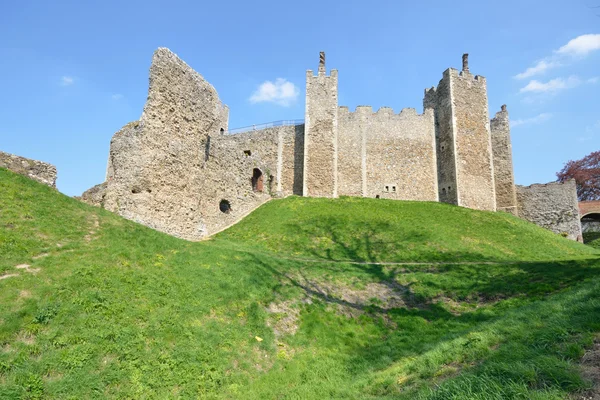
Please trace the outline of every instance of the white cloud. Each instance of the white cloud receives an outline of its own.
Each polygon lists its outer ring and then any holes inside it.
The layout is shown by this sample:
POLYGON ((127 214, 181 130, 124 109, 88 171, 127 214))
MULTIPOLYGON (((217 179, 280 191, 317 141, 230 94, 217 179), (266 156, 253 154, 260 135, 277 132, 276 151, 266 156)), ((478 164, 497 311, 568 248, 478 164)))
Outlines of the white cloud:
POLYGON ((599 82, 600 80, 600 78, 598 77, 592 77, 594 78, 589 78, 586 82, 590 84, 595 84, 599 82))
POLYGON ((561 78, 553 79, 545 83, 535 80, 530 81, 526 86, 520 89, 521 94, 522 93, 532 92, 537 93, 554 93, 566 89, 573 88, 580 85, 582 83, 581 79, 576 76, 571 76, 565 79, 561 78))
POLYGON ((281 78, 277 78, 274 82, 270 81, 266 81, 262 83, 249 99, 251 103, 271 102, 285 107, 290 106, 297 98, 299 94, 299 90, 293 83, 281 78))
POLYGON ((585 34, 577 37, 571 40, 565 45, 554 51, 552 55, 543 59, 538 61, 534 66, 527 69, 523 72, 515 75, 515 79, 525 79, 542 74, 549 70, 572 62, 574 58, 581 58, 586 56, 595 51, 600 50, 600 34, 585 34))
POLYGON ((62 76, 61 79, 60 84, 63 86, 69 86, 74 84, 74 78, 70 76, 62 76))
POLYGON ((541 60, 533 67, 529 68, 525 71, 516 75, 515 78, 518 79, 525 79, 536 75, 541 74, 550 69, 560 66, 561 64, 555 61, 541 60))
POLYGON ((121 94, 114 94, 110 97, 114 100, 120 100, 124 98, 125 97, 121 94))
POLYGON ((543 113, 534 117, 523 119, 512 120, 510 123, 512 129, 513 128, 521 125, 532 124, 539 124, 547 121, 552 118, 552 114, 548 113, 543 113))
POLYGON ((573 39, 559 49, 556 53, 561 54, 568 55, 581 56, 585 56, 592 52, 600 49, 600 34, 585 34, 573 39))

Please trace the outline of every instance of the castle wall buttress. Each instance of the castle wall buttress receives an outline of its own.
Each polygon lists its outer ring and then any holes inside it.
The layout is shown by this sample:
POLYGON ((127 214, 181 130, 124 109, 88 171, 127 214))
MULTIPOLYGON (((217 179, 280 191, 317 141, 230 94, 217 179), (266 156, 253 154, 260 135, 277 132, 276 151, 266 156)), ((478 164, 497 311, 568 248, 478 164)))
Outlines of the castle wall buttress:
POLYGON ((338 146, 337 142, 338 128, 338 75, 337 70, 331 70, 330 75, 326 75, 324 53, 321 53, 320 66, 316 77, 311 70, 307 71, 306 82, 305 133, 304 142, 303 185, 303 195, 315 197, 337 197, 337 156, 338 146))
POLYGON ((490 122, 493 156, 494 174, 495 181, 497 209, 517 215, 517 198, 514 180, 513 164, 512 159, 512 149, 510 135, 509 115, 504 104, 501 109, 490 122))

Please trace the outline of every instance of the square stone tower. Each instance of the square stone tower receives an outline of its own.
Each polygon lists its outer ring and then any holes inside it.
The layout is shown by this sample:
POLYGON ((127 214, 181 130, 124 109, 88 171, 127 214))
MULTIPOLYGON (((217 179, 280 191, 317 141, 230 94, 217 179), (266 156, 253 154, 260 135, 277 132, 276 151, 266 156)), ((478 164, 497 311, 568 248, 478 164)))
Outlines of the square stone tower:
POLYGON ((497 209, 517 215, 517 197, 514 178, 510 132, 509 116, 505 105, 503 105, 500 112, 496 113, 495 117, 491 121, 491 132, 493 155, 493 160, 497 209))
POLYGON ((437 88, 432 88, 425 91, 424 108, 433 108, 435 112, 436 143, 438 159, 438 184, 440 201, 474 209, 496 211, 496 200, 487 92, 486 81, 484 77, 471 75, 468 65, 468 57, 466 53, 463 57, 463 68, 461 72, 451 68, 445 71, 437 88))
POLYGON ((306 82, 305 130, 304 145, 303 196, 322 197, 337 197, 337 162, 338 144, 337 140, 338 132, 338 73, 336 69, 331 70, 330 75, 326 75, 325 62, 325 53, 321 51, 318 73, 315 77, 312 70, 307 70, 306 82))

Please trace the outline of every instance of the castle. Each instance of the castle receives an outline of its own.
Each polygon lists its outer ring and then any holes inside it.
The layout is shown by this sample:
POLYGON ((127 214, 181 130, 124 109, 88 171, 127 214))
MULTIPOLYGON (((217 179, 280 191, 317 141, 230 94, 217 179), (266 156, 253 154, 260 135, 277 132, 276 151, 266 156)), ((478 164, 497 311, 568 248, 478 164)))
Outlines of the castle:
POLYGON ((81 199, 158 230, 186 239, 197 240, 226 228, 271 198, 295 195, 324 197, 353 196, 422 201, 439 201, 480 210, 510 212, 576 240, 581 234, 574 183, 519 187, 514 184, 509 118, 505 105, 489 120, 486 78, 469 72, 468 55, 463 56, 462 71, 448 68, 436 87, 425 90, 422 115, 410 107, 397 113, 384 107, 375 112, 369 106, 358 106, 354 112, 338 104, 338 70, 325 71, 325 54, 321 52, 317 74, 307 70, 305 118, 303 123, 281 124, 234 134, 228 131, 228 107, 221 102, 216 91, 211 85, 168 49, 160 48, 155 52, 150 70, 149 94, 140 120, 126 125, 111 139, 106 181, 85 192, 81 199))

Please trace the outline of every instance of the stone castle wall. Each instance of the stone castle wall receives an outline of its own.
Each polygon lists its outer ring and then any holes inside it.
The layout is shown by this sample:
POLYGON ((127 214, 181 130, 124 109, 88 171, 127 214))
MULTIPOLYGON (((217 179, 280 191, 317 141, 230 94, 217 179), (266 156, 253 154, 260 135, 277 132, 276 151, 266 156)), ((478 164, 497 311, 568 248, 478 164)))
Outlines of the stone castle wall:
POLYGON ((338 191, 339 195, 374 197, 408 200, 437 201, 437 170, 436 163, 433 110, 427 109, 422 115, 418 115, 414 109, 404 109, 397 115, 389 108, 382 108, 374 114, 370 106, 360 106, 352 113, 345 107, 340 107, 338 115, 338 191))
POLYGON ((451 97, 453 105, 455 126, 455 150, 457 177, 458 205, 474 209, 496 211, 495 189, 489 121, 486 79, 480 76, 475 76, 464 70, 460 73, 456 70, 450 68, 451 97))
POLYGON ((581 228, 575 181, 573 180, 563 183, 556 182, 544 184, 536 184, 528 186, 516 186, 518 206, 518 213, 519 217, 573 240, 581 240, 581 228))
MULTIPOLYGON (((403 200, 438 201, 489 211, 499 208, 514 213, 516 202, 511 154, 508 115, 504 109, 489 123, 486 79, 469 73, 467 56, 463 56, 463 71, 448 69, 437 87, 426 90, 421 116, 413 109, 404 109, 398 114, 385 107, 374 113, 371 107, 359 106, 354 113, 338 105, 338 72, 334 70, 327 76, 323 52, 317 74, 307 70, 305 125, 280 126, 232 135, 227 134, 229 109, 221 102, 213 87, 168 49, 157 49, 152 60, 148 98, 140 119, 125 126, 112 137, 105 182, 85 192, 81 199, 158 230, 186 239, 197 240, 226 228, 271 198, 292 195, 331 197, 342 195, 386 198, 403 200)), ((578 219, 572 216, 573 189, 549 184, 519 189, 518 207, 524 218, 558 232, 568 232, 569 237, 577 234, 578 219)))
POLYGON ((437 88, 433 87, 425 91, 424 103, 424 109, 434 109, 434 124, 436 145, 438 184, 438 191, 439 201, 451 204, 458 205, 458 197, 456 179, 455 136, 455 127, 452 109, 452 103, 450 82, 449 78, 444 77, 439 83, 437 88))
POLYGON ((140 120, 127 125, 114 135, 111 144, 104 197, 104 207, 127 218, 173 235, 188 239, 197 239, 205 235, 205 225, 201 219, 199 196, 204 189, 202 170, 206 144, 209 136, 218 134, 227 128, 227 108, 219 100, 216 90, 200 75, 167 49, 161 48, 155 52, 150 70, 150 80, 148 98, 140 120))
POLYGON ((302 171, 302 153, 304 130, 304 125, 297 126, 282 126, 232 135, 222 135, 211 137, 202 176, 204 185, 201 192, 197 196, 199 200, 199 210, 204 228, 204 235, 210 235, 232 224, 259 206, 273 197, 301 194, 302 188, 302 176, 295 171, 302 171), (221 201, 226 201, 231 208, 225 212, 220 209, 221 201))
POLYGON ((57 171, 54 165, 40 161, 34 160, 0 151, 0 168, 4 168, 16 173, 26 176, 41 183, 56 188, 57 171))
POLYGON ((517 208, 516 191, 514 182, 514 178, 512 156, 512 149, 510 135, 510 129, 509 116, 506 110, 506 106, 502 106, 502 110, 491 120, 491 132, 493 156, 494 175, 497 209, 500 211, 508 212, 517 215, 517 208))

